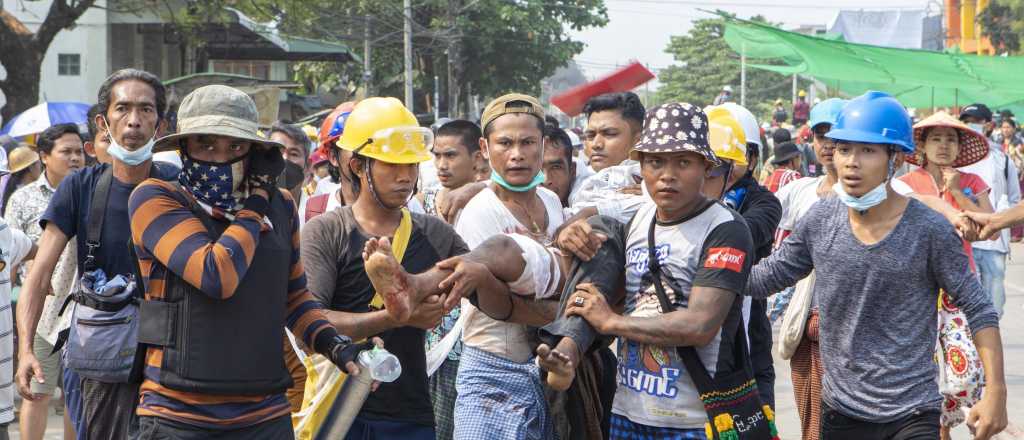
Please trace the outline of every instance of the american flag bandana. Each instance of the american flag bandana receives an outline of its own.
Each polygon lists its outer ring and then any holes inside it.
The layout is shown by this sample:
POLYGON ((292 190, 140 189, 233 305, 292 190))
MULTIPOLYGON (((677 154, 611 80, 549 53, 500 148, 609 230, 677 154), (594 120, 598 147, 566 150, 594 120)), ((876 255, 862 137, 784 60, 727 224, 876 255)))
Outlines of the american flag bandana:
POLYGON ((183 168, 179 176, 179 182, 199 201, 230 214, 236 213, 240 208, 245 196, 242 183, 245 177, 245 162, 240 158, 228 163, 214 163, 196 160, 184 155, 182 156, 183 168))

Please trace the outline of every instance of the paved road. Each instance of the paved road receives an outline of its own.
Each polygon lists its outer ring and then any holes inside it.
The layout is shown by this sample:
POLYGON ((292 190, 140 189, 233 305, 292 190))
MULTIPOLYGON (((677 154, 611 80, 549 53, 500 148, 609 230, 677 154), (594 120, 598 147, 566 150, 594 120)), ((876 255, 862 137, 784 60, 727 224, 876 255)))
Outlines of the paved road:
MULTIPOLYGON (((1008 407, 1009 421, 1024 428, 1024 245, 1016 244, 1011 253, 1016 256, 1015 261, 1008 261, 1006 278, 1007 300, 1003 318, 1000 323, 1005 355, 1005 370, 1008 389, 1008 407)), ((777 379, 776 386, 776 399, 778 423, 781 440, 800 440, 800 427, 797 413, 792 396, 792 385, 790 378, 788 361, 776 357, 775 362, 777 379)), ((954 440, 964 440, 972 438, 967 429, 962 426, 954 430, 953 435, 954 440)), ((1024 439, 1024 433, 1018 432, 1013 436, 1009 430, 999 437, 1005 439, 1024 439)))
MULTIPOLYGON (((1005 367, 1008 390, 1008 407, 1010 423, 1024 428, 1024 245, 1016 244, 1012 252, 1016 259, 1007 263, 1006 285, 1007 291, 1007 302, 1001 326, 1005 357, 1005 367)), ((783 440, 799 440, 800 435, 797 414, 793 401, 788 361, 775 358, 777 378, 776 391, 777 414, 780 436, 783 440)), ((48 421, 46 440, 62 440, 62 423, 59 417, 52 413, 48 421)), ((999 439, 1024 439, 1024 429, 1016 430, 1012 429, 1001 435, 999 439)), ((960 427, 953 432, 953 439, 958 440, 966 440, 972 438, 965 427, 960 427)), ((9 430, 12 439, 19 439, 17 424, 11 424, 9 430)))

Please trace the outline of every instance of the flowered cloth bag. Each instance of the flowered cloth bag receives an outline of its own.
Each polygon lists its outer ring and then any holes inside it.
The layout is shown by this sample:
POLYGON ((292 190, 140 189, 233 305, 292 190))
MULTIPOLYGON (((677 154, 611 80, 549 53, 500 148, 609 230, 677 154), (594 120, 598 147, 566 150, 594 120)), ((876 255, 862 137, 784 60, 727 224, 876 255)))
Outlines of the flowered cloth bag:
POLYGON ((940 291, 938 306, 938 338, 935 350, 935 359, 939 366, 938 384, 940 392, 944 397, 941 419, 942 426, 953 427, 965 422, 965 414, 962 408, 972 406, 980 400, 984 383, 984 372, 980 357, 967 324, 966 316, 959 308, 955 306, 944 291, 940 291))

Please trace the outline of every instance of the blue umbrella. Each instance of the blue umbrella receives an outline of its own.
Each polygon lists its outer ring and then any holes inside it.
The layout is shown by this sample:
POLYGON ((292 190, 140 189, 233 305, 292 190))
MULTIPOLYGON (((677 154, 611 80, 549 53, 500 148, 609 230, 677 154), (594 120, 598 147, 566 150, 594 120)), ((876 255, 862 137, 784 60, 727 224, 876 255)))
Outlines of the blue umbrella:
POLYGON ((41 132, 52 125, 64 123, 70 123, 82 125, 87 123, 87 114, 90 108, 89 104, 77 102, 43 102, 27 110, 11 119, 0 131, 0 135, 6 134, 12 137, 20 137, 41 132))

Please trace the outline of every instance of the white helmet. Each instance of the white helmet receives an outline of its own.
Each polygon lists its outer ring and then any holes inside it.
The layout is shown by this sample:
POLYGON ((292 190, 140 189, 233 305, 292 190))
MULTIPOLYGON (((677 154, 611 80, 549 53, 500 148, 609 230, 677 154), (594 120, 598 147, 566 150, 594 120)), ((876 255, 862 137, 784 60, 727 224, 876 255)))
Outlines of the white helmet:
POLYGON ((738 122, 743 129, 747 142, 756 144, 759 148, 763 148, 761 141, 760 130, 755 117, 748 109, 732 102, 726 102, 720 106, 727 109, 738 122))
POLYGON ((579 149, 582 148, 582 142, 580 138, 574 131, 570 130, 564 130, 568 136, 572 144, 571 147, 575 149, 579 149))
POLYGON ((733 91, 733 90, 730 85, 725 85, 722 90, 727 92, 732 93, 733 91))

